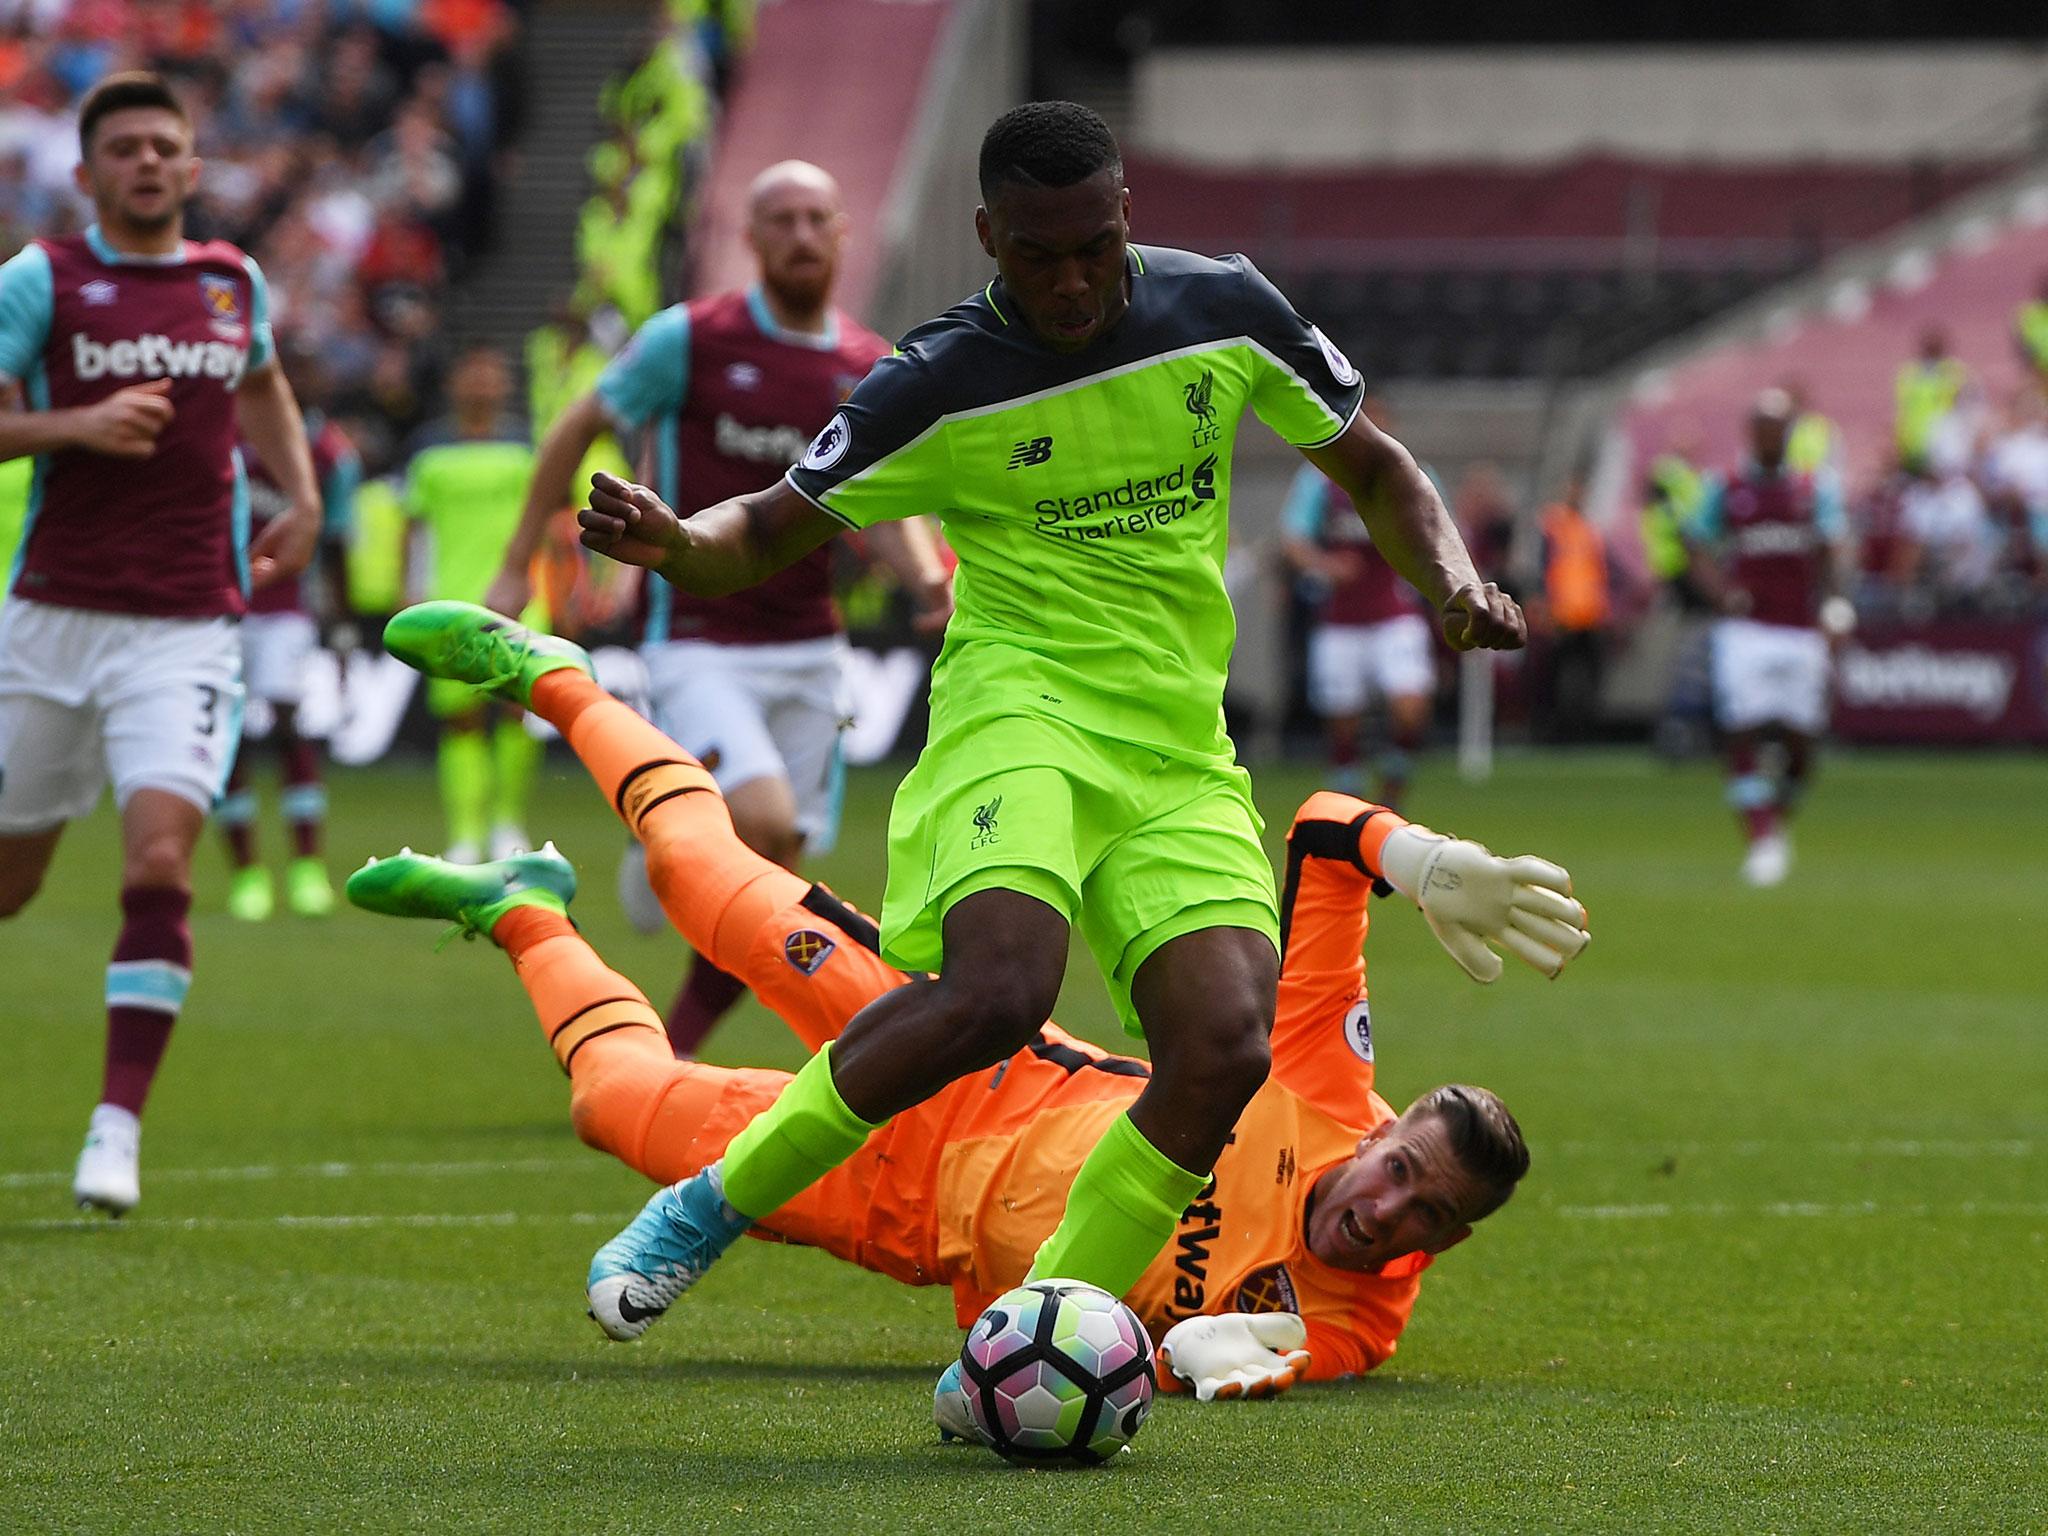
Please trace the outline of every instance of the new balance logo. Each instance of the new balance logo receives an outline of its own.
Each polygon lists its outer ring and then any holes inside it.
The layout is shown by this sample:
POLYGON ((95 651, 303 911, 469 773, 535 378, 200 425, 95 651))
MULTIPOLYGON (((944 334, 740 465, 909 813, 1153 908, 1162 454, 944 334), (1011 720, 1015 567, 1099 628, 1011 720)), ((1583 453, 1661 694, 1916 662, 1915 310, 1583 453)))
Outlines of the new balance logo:
POLYGON ((1010 470, 1040 465, 1049 461, 1053 450, 1053 439, 1049 436, 1043 436, 1018 443, 1014 446, 1007 465, 1010 470))

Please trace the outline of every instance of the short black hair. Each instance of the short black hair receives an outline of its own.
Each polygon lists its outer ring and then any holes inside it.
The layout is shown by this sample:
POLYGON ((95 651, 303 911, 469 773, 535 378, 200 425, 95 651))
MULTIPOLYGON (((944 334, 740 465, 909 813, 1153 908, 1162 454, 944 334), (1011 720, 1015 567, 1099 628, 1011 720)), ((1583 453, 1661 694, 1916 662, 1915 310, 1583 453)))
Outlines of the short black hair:
POLYGON ((80 107, 79 134, 81 153, 89 152, 93 133, 101 119, 113 112, 140 107, 159 108, 171 112, 190 128, 189 115, 162 75, 147 71, 126 71, 105 76, 89 90, 80 107))
POLYGON ((1028 102, 1002 114, 987 130, 980 150, 978 174, 981 193, 985 204, 1005 184, 1052 187, 1071 186, 1107 169, 1122 173, 1121 151, 1107 123, 1093 110, 1068 100, 1028 102))
POLYGON ((1461 1213, 1466 1222, 1476 1222, 1504 1205, 1528 1170, 1531 1160, 1517 1122, 1499 1098, 1487 1089, 1457 1084, 1437 1088, 1410 1106, 1409 1114, 1434 1114, 1443 1125, 1454 1156, 1481 1187, 1476 1208, 1461 1213))

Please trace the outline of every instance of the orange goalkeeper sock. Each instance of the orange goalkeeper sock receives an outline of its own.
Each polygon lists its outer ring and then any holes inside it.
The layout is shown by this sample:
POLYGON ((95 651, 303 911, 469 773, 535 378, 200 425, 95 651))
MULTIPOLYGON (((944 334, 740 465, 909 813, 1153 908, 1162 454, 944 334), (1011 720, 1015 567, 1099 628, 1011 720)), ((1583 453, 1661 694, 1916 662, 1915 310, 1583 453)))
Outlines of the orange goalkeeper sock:
POLYGON ((774 913, 803 899, 810 883, 752 851, 738 837, 709 770, 667 736, 576 670, 564 668, 543 675, 533 686, 531 709, 558 727, 622 819, 648 849, 648 878, 670 921, 692 946, 735 976, 743 972, 747 951, 763 923, 774 913))
POLYGON ((643 994, 631 982, 608 967, 561 913, 528 905, 510 910, 494 925, 491 937, 507 951, 533 1004, 544 1034, 572 1083, 571 1121, 580 1139, 653 1179, 668 1183, 695 1172, 722 1148, 702 1142, 698 1134, 739 1075, 724 1069, 674 1060, 661 1020, 643 994))

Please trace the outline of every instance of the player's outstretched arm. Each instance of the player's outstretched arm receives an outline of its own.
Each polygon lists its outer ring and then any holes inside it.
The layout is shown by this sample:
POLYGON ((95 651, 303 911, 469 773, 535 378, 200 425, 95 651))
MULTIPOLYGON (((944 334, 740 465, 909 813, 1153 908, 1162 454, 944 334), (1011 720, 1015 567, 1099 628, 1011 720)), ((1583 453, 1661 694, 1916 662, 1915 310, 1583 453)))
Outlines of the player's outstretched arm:
POLYGON ((576 500, 575 473, 590 449, 611 423, 602 398, 592 390, 566 408, 545 434, 538 448, 519 522, 502 556, 501 567, 485 594, 484 605, 510 617, 518 617, 532 600, 531 567, 549 517, 576 500))
POLYGON ((1199 1401, 1268 1397, 1288 1390, 1307 1374, 1311 1362, 1304 1319, 1292 1312, 1227 1313, 1189 1318, 1169 1329, 1159 1345, 1158 1359, 1165 1376, 1194 1393, 1199 1401))
POLYGON ((1526 622, 1517 603, 1494 583, 1480 580, 1461 535, 1429 479, 1401 443, 1379 430, 1360 409, 1342 434, 1321 448, 1303 450, 1306 457, 1348 494, 1378 547, 1398 572, 1437 608, 1444 636, 1454 649, 1518 649, 1527 642, 1526 622))
POLYGON ((288 510, 267 525, 249 549, 250 582, 256 590, 297 576, 310 563, 323 527, 321 494, 301 411, 282 367, 273 362, 248 373, 236 393, 237 425, 274 481, 288 499, 288 510))
POLYGON ((1571 896, 1571 876, 1561 866, 1530 855, 1505 860, 1479 844, 1408 823, 1388 835, 1380 851, 1379 867, 1389 883, 1418 904, 1438 941, 1474 980, 1490 984, 1503 974, 1503 962, 1492 946, 1504 948, 1552 979, 1591 941, 1585 907, 1571 896))
POLYGON ((722 502, 682 519, 649 488, 601 472, 592 478, 590 505, 578 514, 584 546, 619 561, 652 569, 682 590, 704 597, 722 596, 754 586, 833 537, 841 526, 784 480, 764 490, 722 502))

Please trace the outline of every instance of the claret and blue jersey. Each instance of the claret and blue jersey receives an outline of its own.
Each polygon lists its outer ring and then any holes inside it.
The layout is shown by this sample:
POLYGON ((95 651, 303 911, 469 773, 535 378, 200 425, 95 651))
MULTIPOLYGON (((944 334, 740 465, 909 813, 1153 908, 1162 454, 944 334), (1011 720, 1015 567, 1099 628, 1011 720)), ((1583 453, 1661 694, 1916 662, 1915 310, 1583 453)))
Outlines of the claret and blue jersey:
MULTIPOLYGON (((774 485, 889 346, 883 339, 837 310, 829 312, 826 332, 814 335, 789 331, 777 323, 756 286, 677 304, 651 318, 603 372, 595 389, 600 400, 621 431, 649 430, 655 489, 681 516, 774 485)), ((646 583, 646 640, 693 639, 725 644, 767 644, 817 639, 838 633, 842 625, 832 595, 832 551, 826 545, 751 589, 719 598, 696 598, 654 578, 646 583)))
POLYGON ((129 385, 168 378, 175 414, 144 464, 72 448, 37 458, 28 519, 10 590, 20 596, 52 605, 162 617, 204 617, 243 612, 247 595, 248 494, 237 441, 235 393, 250 370, 266 367, 274 356, 267 288, 256 262, 227 242, 188 242, 162 259, 115 252, 95 226, 79 236, 34 241, 0 268, 0 374, 22 383, 31 410, 88 407, 129 385))
POLYGON ((1236 427, 1247 406, 1291 445, 1316 448, 1340 436, 1358 409, 1365 389, 1354 367, 1242 257, 1214 259, 1167 248, 1129 248, 1130 305, 1116 326, 1078 354, 1056 353, 1030 333, 999 281, 916 331, 859 386, 788 476, 797 491, 850 527, 935 511, 958 558, 957 607, 933 681, 934 736, 986 714, 1045 714, 1102 735, 1182 758, 1228 757, 1220 700, 1236 626, 1222 580, 1236 427))

